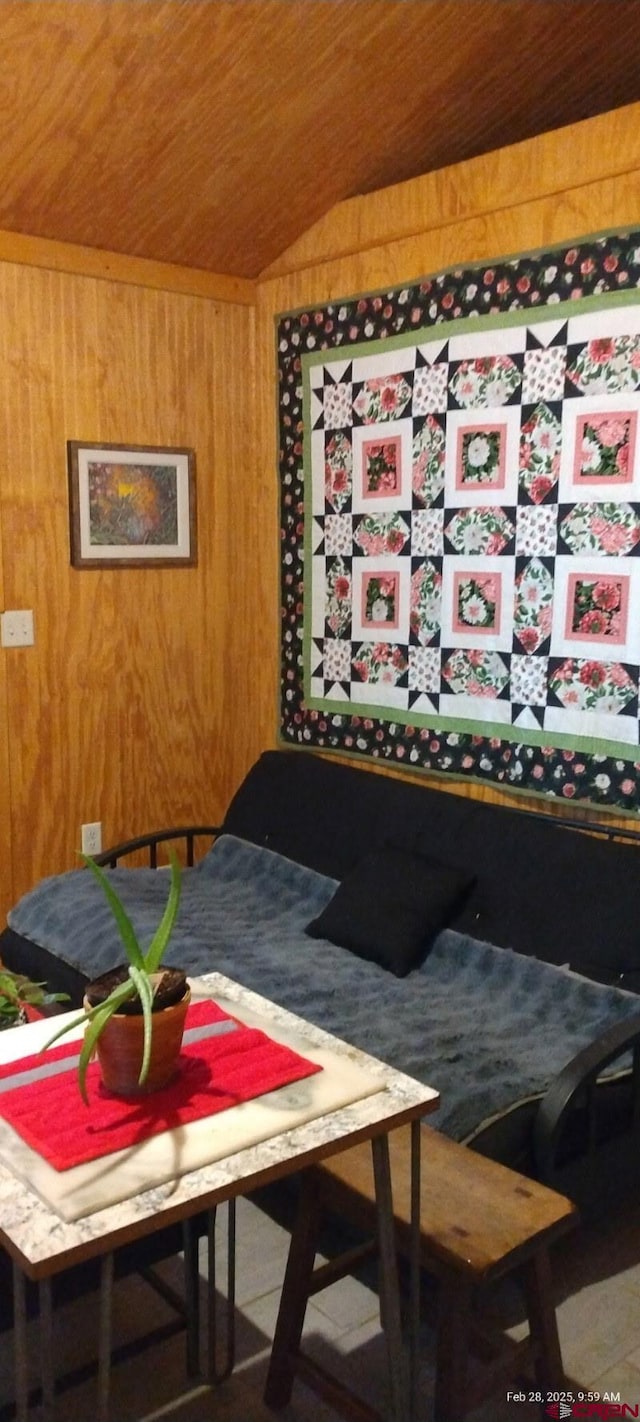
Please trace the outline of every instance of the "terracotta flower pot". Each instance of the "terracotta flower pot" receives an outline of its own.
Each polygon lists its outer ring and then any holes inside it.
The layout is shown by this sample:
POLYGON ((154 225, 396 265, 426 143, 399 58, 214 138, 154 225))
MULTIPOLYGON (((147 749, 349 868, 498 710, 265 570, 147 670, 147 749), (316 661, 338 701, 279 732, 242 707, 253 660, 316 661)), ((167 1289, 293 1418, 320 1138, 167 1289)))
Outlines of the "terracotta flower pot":
MULTIPOLYGON (((141 1086, 138 1081, 143 1055, 144 1019, 140 1012, 118 1012, 113 1014, 99 1036, 96 1049, 104 1086, 114 1094, 128 1096, 148 1094, 168 1084, 177 1072, 186 1016, 191 996, 190 989, 186 983, 184 993, 180 1000, 167 1006, 158 1006, 154 1011, 150 1062, 146 1079, 141 1086)), ((85 1008, 91 1007, 95 995, 90 984, 84 999, 85 1008)))

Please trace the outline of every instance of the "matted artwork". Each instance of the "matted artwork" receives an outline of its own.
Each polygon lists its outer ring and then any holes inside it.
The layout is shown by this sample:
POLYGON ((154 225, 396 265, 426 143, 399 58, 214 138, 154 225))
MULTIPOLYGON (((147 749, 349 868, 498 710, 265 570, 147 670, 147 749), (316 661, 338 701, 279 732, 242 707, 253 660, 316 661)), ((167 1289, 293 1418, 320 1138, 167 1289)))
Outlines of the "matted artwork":
POLYGON ((592 238, 546 253, 506 259, 483 268, 445 272, 414 285, 282 316, 278 328, 282 510, 282 738, 285 743, 338 751, 637 812, 640 763, 640 232, 592 238))
POLYGON ((108 564, 123 567, 141 566, 194 565, 197 561, 196 520, 195 456, 193 450, 182 448, 91 444, 70 440, 67 445, 69 489, 71 564, 78 568, 98 568, 108 564))

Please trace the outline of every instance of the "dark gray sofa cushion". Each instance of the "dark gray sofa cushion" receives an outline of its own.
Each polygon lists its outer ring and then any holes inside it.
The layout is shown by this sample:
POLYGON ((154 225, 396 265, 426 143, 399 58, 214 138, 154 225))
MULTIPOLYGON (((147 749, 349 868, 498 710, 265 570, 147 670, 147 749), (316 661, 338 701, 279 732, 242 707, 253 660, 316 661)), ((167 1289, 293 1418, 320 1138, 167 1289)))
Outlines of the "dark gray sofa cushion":
POLYGON ((435 937, 454 916, 474 882, 473 876, 427 856, 386 845, 365 856, 345 877, 322 913, 307 925, 306 932, 313 938, 326 939, 403 978, 423 961, 435 937))

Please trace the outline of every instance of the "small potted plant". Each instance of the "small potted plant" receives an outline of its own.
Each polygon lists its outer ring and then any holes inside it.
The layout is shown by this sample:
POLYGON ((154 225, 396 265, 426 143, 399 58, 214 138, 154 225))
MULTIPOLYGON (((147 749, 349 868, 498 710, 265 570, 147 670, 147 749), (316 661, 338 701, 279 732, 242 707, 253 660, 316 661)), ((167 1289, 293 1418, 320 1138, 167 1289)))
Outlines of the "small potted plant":
POLYGON ((48 1048, 68 1031, 84 1022, 86 1028, 78 1065, 78 1080, 81 1096, 87 1105, 86 1075, 90 1060, 97 1054, 105 1087, 116 1094, 129 1096, 159 1089, 175 1076, 190 995, 186 974, 180 969, 161 966, 175 923, 181 894, 181 869, 175 853, 171 850, 171 882, 166 906, 160 923, 146 952, 141 948, 133 925, 117 893, 105 872, 90 856, 82 856, 84 862, 102 886, 118 926, 127 961, 122 967, 112 969, 88 985, 85 991, 83 1014, 70 1022, 48 1041, 48 1048))
POLYGON ((45 983, 33 981, 26 976, 12 971, 0 965, 0 1031, 28 1022, 31 1016, 45 1015, 49 1006, 67 999, 67 994, 47 992, 45 983))

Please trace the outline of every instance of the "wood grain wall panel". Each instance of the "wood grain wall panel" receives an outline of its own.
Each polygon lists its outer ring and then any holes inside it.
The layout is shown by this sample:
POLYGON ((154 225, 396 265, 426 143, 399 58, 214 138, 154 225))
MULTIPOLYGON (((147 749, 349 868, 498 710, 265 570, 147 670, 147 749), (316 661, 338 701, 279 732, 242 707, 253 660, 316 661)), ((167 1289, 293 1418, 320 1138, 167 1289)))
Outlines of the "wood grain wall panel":
MULTIPOLYGON (((9 753, 6 664, 4 656, 0 648, 0 923, 4 922, 4 914, 11 901, 13 880, 11 856, 11 781, 9 753)), ((0 496, 0 608, 5 608, 2 524, 2 501, 0 496)), ((4 330, 0 322, 0 362, 4 365, 4 330)), ((6 424, 8 411, 0 403, 0 421, 6 424)))
POLYGON ((251 613, 255 613, 255 589, 269 581, 259 543, 252 463, 254 429, 252 365, 253 313, 250 308, 5 263, 0 265, 1 346, 0 519, 4 573, 3 606, 34 608, 36 646, 3 652, 0 697, 6 680, 6 715, 0 729, 0 774, 4 768, 5 731, 11 758, 10 817, 13 881, 5 897, 11 902, 42 875, 74 865, 81 822, 102 819, 105 843, 161 824, 217 820, 272 725, 272 713, 246 694, 258 656, 260 635, 254 614, 237 621, 233 595, 239 580, 249 580, 251 613), (66 441, 72 439, 194 446, 197 460, 198 565, 194 568, 76 570, 69 559, 66 441))
MULTIPOLYGON (((529 208, 543 198, 557 198, 560 207, 578 179, 582 188, 613 178, 620 185, 640 168, 640 104, 633 104, 554 132, 545 132, 523 142, 444 168, 426 173, 421 177, 345 201, 322 218, 261 274, 263 279, 310 268, 320 261, 331 262, 342 256, 360 254, 424 234, 427 225, 430 232, 521 206, 529 208)), ((603 225, 594 209, 588 231, 596 231, 603 225)))
POLYGON ((215 273, 84 246, 16 233, 0 229, 0 260, 78 275, 83 275, 145 287, 204 297, 213 300, 253 306, 255 299, 254 283, 241 277, 231 277, 215 273))
MULTIPOLYGON (((265 455, 277 468, 277 430, 268 396, 277 378, 273 320, 278 313, 404 284, 461 263, 488 262, 503 255, 544 248, 567 239, 619 226, 640 225, 640 159, 632 146, 637 168, 619 175, 619 147, 633 117, 626 111, 590 121, 600 147, 597 153, 583 141, 585 125, 578 125, 574 150, 571 129, 502 151, 464 164, 480 213, 442 225, 440 210, 424 205, 421 230, 408 233, 407 213, 414 219, 426 178, 356 200, 359 211, 354 224, 354 202, 341 204, 281 261, 282 274, 260 281, 258 298, 258 355, 263 396, 259 405, 261 445, 265 455), (566 151, 575 153, 573 182, 561 192, 545 193, 553 166, 553 144, 557 144, 558 170, 567 182, 566 151), (540 178, 541 196, 535 196, 536 160, 543 142, 546 160, 540 178), (530 192, 530 201, 519 202, 523 181, 530 192), (385 242, 372 246, 370 237, 385 232, 385 242), (511 188, 515 199, 510 207, 504 200, 511 188), (351 250, 357 236, 364 244, 361 250, 351 250), (303 247, 307 258, 305 266, 299 265, 303 247), (394 213, 397 219, 397 240, 393 236, 394 213), (609 164, 613 177, 603 176, 609 164), (602 175, 594 182, 593 171, 602 175)), ((429 778, 443 789, 498 803, 514 804, 514 798, 483 784, 457 782, 442 775, 429 778)), ((592 812, 535 801, 541 808, 578 819, 592 812)), ((443 192, 449 179, 457 186, 459 175, 455 169, 437 175, 443 192)), ((379 773, 398 774, 404 779, 417 777, 373 765, 379 773)), ((629 824, 628 818, 606 815, 607 823, 629 824)), ((519 804, 535 803, 521 798, 519 804)))
POLYGON ((319 252, 315 265, 293 271, 286 277, 265 279, 260 286, 262 302, 266 290, 290 292, 294 298, 287 309, 340 299, 414 281, 459 264, 484 263, 492 259, 550 247, 578 236, 617 227, 624 228, 640 224, 639 171, 575 188, 560 195, 500 209, 430 229, 323 262, 319 252))
MULTIPOLYGON (((422 231, 392 233, 389 193, 368 197, 372 234, 379 203, 386 241, 349 254, 350 207, 334 209, 325 247, 315 244, 306 266, 260 284, 257 310, 198 297, 0 260, 0 605, 35 609, 36 647, 0 652, 0 905, 5 906, 39 877, 74 864, 81 821, 101 818, 106 842, 170 821, 218 818, 253 758, 276 740, 278 669, 277 445, 274 316, 279 312, 406 281, 461 261, 479 261, 640 219, 637 171, 593 179, 593 163, 561 193, 503 206, 513 168, 512 149, 491 157, 499 209, 487 190, 483 212, 443 224, 438 213, 424 212, 422 231), (196 569, 73 570, 69 562, 65 444, 68 438, 194 445, 197 458, 199 561, 196 569)), ((619 114, 599 128, 604 170, 621 139, 619 114)), ((496 801, 507 798, 488 788, 439 781, 443 788, 496 801)))

